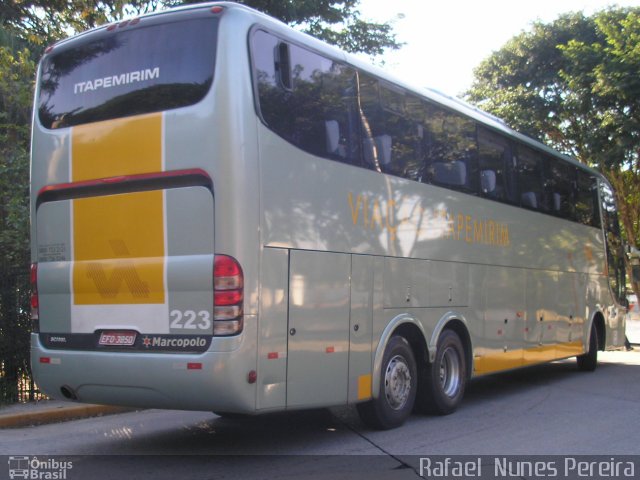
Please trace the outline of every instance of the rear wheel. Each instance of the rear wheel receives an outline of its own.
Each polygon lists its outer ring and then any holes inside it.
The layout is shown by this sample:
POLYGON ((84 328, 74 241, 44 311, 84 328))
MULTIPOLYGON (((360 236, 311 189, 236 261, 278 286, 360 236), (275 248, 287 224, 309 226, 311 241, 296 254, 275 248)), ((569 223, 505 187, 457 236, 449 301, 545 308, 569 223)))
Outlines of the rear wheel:
POLYGON ((444 330, 438 340, 435 360, 427 366, 425 376, 421 386, 423 387, 420 397, 423 409, 428 412, 443 415, 453 413, 459 405, 464 395, 467 376, 464 348, 458 335, 453 330, 444 330))
POLYGON ((590 372, 595 370, 597 366, 598 345, 599 343, 597 330, 595 325, 592 325, 590 333, 589 343, 589 347, 588 351, 584 354, 576 357, 578 369, 581 371, 588 371, 590 372))
POLYGON ((382 365, 380 383, 380 387, 377 398, 357 406, 359 414, 364 423, 376 429, 389 429, 397 427, 404 423, 411 413, 415 402, 417 379, 416 365, 413 353, 409 344, 403 336, 393 336, 389 341, 385 350, 382 365))

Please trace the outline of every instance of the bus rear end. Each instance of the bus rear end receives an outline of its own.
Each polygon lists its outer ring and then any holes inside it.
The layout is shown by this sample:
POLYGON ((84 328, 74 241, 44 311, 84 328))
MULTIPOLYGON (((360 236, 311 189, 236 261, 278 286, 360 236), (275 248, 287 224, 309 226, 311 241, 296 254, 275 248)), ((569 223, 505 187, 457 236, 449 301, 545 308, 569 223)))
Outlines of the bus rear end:
POLYGON ((220 157, 234 157, 221 139, 225 134, 215 120, 222 112, 233 115, 216 90, 216 73, 217 43, 226 8, 210 6, 139 18, 92 31, 51 47, 41 61, 34 114, 32 157, 32 315, 34 320, 32 363, 37 385, 52 397, 99 403, 202 410, 249 411, 255 409, 255 392, 246 379, 255 366, 255 328, 245 328, 245 278, 237 252, 221 251, 214 243, 216 202, 222 202, 216 186, 234 182, 225 177, 220 157))

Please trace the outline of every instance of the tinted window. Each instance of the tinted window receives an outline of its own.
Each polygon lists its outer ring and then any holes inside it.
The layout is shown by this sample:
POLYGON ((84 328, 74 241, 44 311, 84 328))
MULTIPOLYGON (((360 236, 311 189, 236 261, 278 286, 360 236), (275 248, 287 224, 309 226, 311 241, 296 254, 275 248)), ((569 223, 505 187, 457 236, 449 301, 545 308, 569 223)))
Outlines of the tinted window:
POLYGON ((617 208, 613 191, 607 183, 600 182, 600 194, 602 214, 606 239, 607 261, 607 271, 611 288, 618 301, 622 302, 624 299, 625 283, 625 271, 623 247, 620 236, 617 208))
POLYGON ((362 145, 365 163, 371 168, 386 173, 413 180, 419 180, 423 171, 423 160, 421 154, 420 146, 423 130, 421 126, 409 116, 407 107, 408 99, 405 93, 390 86, 385 85, 370 77, 360 75, 360 102, 362 110, 362 130, 363 134, 362 145))
POLYGON ((253 35, 252 48, 256 84, 261 115, 268 127, 288 141, 311 154, 349 163, 359 163, 358 136, 358 116, 356 106, 356 76, 354 70, 303 48, 287 43, 272 35, 260 30, 253 35))
POLYGON ((575 176, 576 174, 575 167, 567 163, 548 157, 547 162, 546 176, 547 196, 549 205, 549 209, 553 214, 569 220, 575 220, 574 197, 575 184, 576 180, 575 176))
POLYGON ((426 143, 427 178, 428 182, 458 190, 467 191, 476 191, 476 173, 477 151, 476 126, 473 121, 460 115, 430 104, 425 104, 425 125, 428 137, 426 143))
POLYGON ((42 64, 38 112, 41 123, 48 128, 60 128, 84 123, 181 107, 195 103, 202 99, 211 85, 214 69, 217 19, 213 17, 146 26, 130 27, 112 32, 102 31, 84 41, 78 40, 78 46, 45 57, 42 64))
POLYGON ((596 180, 586 172, 578 169, 577 174, 575 197, 575 208, 576 220, 586 225, 600 227, 599 216, 597 206, 597 197, 596 180))
POLYGON ((507 136, 478 124, 474 120, 435 104, 392 84, 285 41, 264 31, 256 30, 252 38, 252 49, 255 85, 257 96, 256 106, 265 124, 276 134, 309 153, 411 180, 433 184, 541 212, 589 225, 598 226, 597 192, 594 186, 594 178, 569 163, 523 145, 513 144, 507 136))
POLYGON ((519 146, 517 156, 517 172, 520 200, 520 205, 530 209, 546 211, 547 209, 543 178, 544 158, 540 153, 526 147, 519 146))
POLYGON ((483 128, 479 128, 478 133, 480 192, 483 196, 497 200, 502 201, 514 202, 516 199, 513 191, 514 181, 511 177, 512 168, 509 168, 512 161, 510 145, 508 141, 497 134, 483 128))

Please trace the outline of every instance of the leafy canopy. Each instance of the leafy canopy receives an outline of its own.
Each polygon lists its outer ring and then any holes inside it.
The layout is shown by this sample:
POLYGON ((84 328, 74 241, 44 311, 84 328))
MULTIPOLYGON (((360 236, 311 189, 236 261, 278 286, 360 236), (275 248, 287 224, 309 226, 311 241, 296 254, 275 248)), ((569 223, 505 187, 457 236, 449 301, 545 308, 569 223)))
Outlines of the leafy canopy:
MULTIPOLYGON (((31 43, 41 45, 102 24, 141 14, 179 5, 200 3, 195 0, 110 0, 102 1, 78 0, 9 0, 0 4, 0 19, 31 43)), ((361 0, 233 0, 268 14, 308 33, 351 52, 365 53, 373 56, 382 54, 386 48, 397 49, 401 46, 392 30, 392 24, 371 22, 362 19, 358 6, 361 0)))
POLYGON ((636 246, 640 244, 640 74, 640 8, 609 8, 588 17, 580 13, 567 14, 548 24, 535 23, 530 30, 517 35, 481 63, 475 71, 475 81, 465 96, 469 101, 506 120, 512 127, 549 144, 556 149, 574 156, 584 163, 600 169, 615 187, 621 221, 627 241, 636 246))

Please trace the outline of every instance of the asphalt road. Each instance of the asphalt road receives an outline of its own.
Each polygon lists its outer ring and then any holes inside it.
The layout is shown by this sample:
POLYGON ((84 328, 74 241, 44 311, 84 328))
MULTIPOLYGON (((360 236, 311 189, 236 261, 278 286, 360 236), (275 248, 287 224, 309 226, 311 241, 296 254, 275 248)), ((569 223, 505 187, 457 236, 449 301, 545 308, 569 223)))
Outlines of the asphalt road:
MULTIPOLYGON (((455 414, 444 417, 413 415, 403 427, 383 432, 370 430, 361 424, 353 409, 345 408, 276 414, 240 419, 224 419, 205 412, 149 410, 55 424, 0 431, 0 455, 65 456, 76 462, 67 479, 86 478, 81 472, 90 473, 92 478, 185 478, 323 478, 417 478, 419 457, 440 455, 640 455, 640 348, 634 351, 601 353, 599 369, 593 373, 577 372, 574 361, 565 361, 475 380, 470 384, 463 405, 455 414)), ((7 472, 0 464, 0 479, 7 472)))

